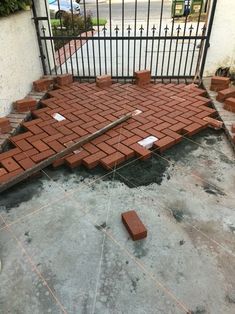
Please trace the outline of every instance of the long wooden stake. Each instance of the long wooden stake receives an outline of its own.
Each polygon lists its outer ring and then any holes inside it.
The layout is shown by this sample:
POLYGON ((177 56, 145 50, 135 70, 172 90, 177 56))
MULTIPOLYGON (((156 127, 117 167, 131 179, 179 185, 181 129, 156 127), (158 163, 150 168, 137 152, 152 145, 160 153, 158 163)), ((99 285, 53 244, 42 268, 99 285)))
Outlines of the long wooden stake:
POLYGON ((92 140, 118 125, 124 122, 133 116, 133 113, 129 113, 109 124, 103 128, 83 138, 69 147, 41 162, 29 169, 28 169, 22 173, 21 173, 0 185, 0 193, 1 193, 9 188, 22 181, 46 167, 53 163, 56 160, 62 158, 76 150, 83 145, 92 140))

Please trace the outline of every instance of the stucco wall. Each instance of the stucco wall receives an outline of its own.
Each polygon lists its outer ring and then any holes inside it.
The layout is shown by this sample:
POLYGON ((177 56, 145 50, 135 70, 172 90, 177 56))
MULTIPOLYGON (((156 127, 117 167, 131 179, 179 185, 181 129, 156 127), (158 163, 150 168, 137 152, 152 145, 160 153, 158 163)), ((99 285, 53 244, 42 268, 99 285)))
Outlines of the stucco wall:
POLYGON ((39 54, 38 44, 33 20, 31 11, 23 11, 4 18, 0 18, 0 95, 0 117, 5 115, 10 112, 11 108, 12 102, 18 99, 25 97, 32 87, 32 81, 36 80, 43 74, 39 54))
POLYGON ((211 35, 210 44, 209 48, 205 67, 204 76, 209 76, 213 75, 218 67, 225 66, 231 66, 235 71, 235 0, 217 0, 217 4, 213 26, 211 35))

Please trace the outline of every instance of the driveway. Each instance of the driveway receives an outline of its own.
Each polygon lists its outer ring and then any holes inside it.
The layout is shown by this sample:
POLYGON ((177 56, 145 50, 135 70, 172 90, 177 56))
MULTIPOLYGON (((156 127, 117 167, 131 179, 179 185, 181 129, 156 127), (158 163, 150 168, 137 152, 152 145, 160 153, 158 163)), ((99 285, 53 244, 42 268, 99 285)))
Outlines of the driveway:
POLYGON ((2 261, 0 299, 1 313, 23 313, 27 314, 56 313, 136 314, 177 313, 234 313, 235 295, 234 287, 235 275, 235 257, 234 234, 235 226, 234 203, 234 155, 223 133, 207 130, 190 140, 185 140, 162 155, 156 155, 146 162, 136 161, 108 174, 99 168, 90 172, 82 168, 72 171, 63 168, 58 170, 46 169, 41 179, 37 178, 22 184, 0 197, 1 212, 0 255, 2 261), (148 228, 148 238, 133 243, 121 222, 121 213, 134 208, 148 228))

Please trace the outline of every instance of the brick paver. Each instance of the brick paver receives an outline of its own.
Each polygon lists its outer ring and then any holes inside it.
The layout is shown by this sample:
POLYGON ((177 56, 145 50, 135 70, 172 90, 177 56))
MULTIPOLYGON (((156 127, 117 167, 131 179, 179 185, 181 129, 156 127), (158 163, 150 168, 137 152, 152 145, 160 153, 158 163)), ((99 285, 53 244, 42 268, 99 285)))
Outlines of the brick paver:
POLYGON ((154 136, 158 138, 153 147, 161 152, 177 143, 182 139, 182 135, 191 136, 209 125, 203 118, 213 116, 217 111, 208 107, 210 101, 203 96, 205 91, 194 86, 190 88, 184 84, 149 84, 142 86, 116 83, 105 89, 101 89, 94 83, 82 83, 74 82, 74 83, 49 92, 49 98, 41 101, 43 107, 32 112, 34 120, 23 123, 25 132, 10 138, 14 147, 7 152, 0 154, 0 183, 60 151, 65 147, 85 136, 96 131, 125 114, 138 109, 143 112, 102 135, 72 154, 55 162, 53 166, 58 166, 64 163, 72 168, 82 164, 89 168, 99 165, 109 169, 135 156, 144 160, 151 156, 151 151, 140 146, 137 142, 148 136, 154 136), (58 122, 52 115, 57 113, 66 119, 58 122))

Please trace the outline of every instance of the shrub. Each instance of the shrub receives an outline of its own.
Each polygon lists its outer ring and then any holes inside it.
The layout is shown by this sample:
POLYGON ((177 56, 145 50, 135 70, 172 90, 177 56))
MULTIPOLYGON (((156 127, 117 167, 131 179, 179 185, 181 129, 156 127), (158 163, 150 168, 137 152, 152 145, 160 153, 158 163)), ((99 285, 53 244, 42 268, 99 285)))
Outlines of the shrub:
POLYGON ((68 30, 81 30, 79 31, 91 30, 92 28, 92 19, 91 14, 87 14, 85 20, 84 16, 80 15, 73 15, 69 13, 64 13, 63 16, 63 24, 67 29, 68 30))
POLYGON ((21 10, 25 10, 27 5, 31 5, 31 0, 1 0, 0 5, 0 16, 6 16, 17 11, 21 10))

